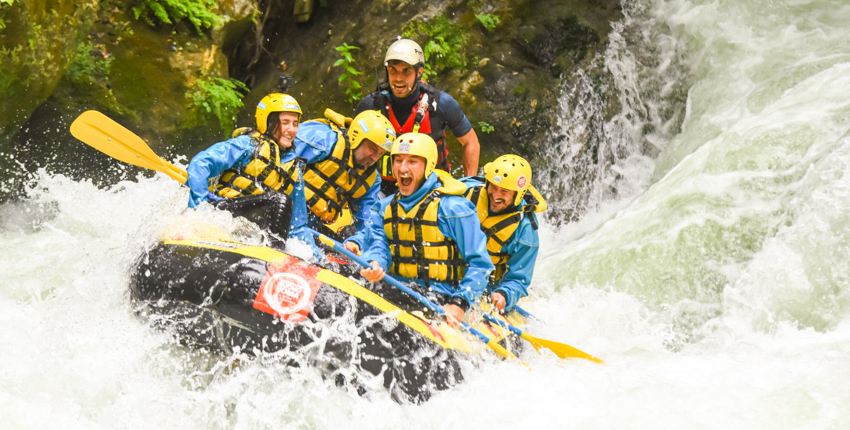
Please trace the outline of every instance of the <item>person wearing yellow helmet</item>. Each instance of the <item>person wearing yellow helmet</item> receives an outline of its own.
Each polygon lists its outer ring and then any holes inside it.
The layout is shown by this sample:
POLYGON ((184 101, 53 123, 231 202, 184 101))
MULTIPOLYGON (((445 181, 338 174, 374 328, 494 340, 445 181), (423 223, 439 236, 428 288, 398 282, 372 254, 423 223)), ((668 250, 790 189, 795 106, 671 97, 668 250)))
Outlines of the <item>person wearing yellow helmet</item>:
POLYGON ((476 207, 482 230, 487 237, 487 249, 495 268, 489 279, 487 291, 494 306, 501 311, 510 311, 516 304, 518 300, 527 295, 532 278, 539 247, 538 224, 535 212, 543 212, 546 208, 546 202, 531 184, 532 174, 530 163, 522 157, 511 154, 501 156, 484 166, 484 177, 469 177, 460 179, 468 188, 465 195, 476 207))
POLYGON ((380 179, 376 172, 376 162, 391 146, 396 134, 388 120, 377 111, 363 111, 351 120, 341 120, 341 115, 326 109, 326 118, 307 121, 301 125, 295 138, 296 156, 305 160, 304 178, 306 205, 310 214, 308 224, 313 228, 335 237, 340 236, 324 228, 326 224, 335 221, 347 207, 351 210, 354 230, 361 230, 368 216, 367 209, 377 201, 380 188, 380 179))
POLYGON ((402 282, 415 283, 419 292, 442 305, 449 324, 454 325, 463 320, 465 312, 485 291, 489 274, 494 268, 485 245, 486 238, 482 231, 474 206, 462 196, 466 186, 443 171, 436 169, 438 150, 432 138, 424 133, 404 133, 396 139, 391 149, 393 173, 398 180, 398 190, 396 194, 386 197, 373 207, 366 233, 355 235, 344 246, 355 253, 366 243, 363 256, 373 267, 361 269, 361 275, 371 282, 380 281, 387 272, 398 277, 402 282))
MULTIPOLYGON (((436 168, 451 172, 445 135, 445 131, 448 127, 463 146, 462 162, 464 175, 470 176, 477 174, 478 170, 480 146, 477 135, 457 102, 452 96, 429 85, 422 80, 425 60, 423 50, 415 41, 408 39, 398 39, 390 45, 384 59, 384 65, 387 75, 387 82, 379 85, 378 89, 361 100, 356 109, 356 114, 365 110, 378 110, 391 121, 397 134, 415 132, 428 134, 437 143, 438 153, 436 168)), ((386 196, 392 194, 396 188, 395 179, 392 175, 392 167, 388 157, 384 157, 379 165, 379 171, 383 180, 382 188, 386 196)))
POLYGON ((275 92, 265 96, 258 104, 255 112, 256 128, 238 128, 230 139, 217 143, 195 155, 191 160, 187 169, 187 185, 190 190, 189 207, 196 208, 203 202, 209 201, 218 208, 227 210, 239 215, 250 213, 248 218, 273 233, 271 240, 274 246, 281 247, 291 231, 302 237, 310 237, 304 228, 307 213, 298 210, 299 204, 287 210, 279 210, 283 206, 289 207, 291 198, 304 201, 303 192, 300 185, 300 172, 293 148, 293 143, 303 111, 295 98, 282 92, 275 92), (258 208, 273 208, 277 210, 258 210, 258 208))

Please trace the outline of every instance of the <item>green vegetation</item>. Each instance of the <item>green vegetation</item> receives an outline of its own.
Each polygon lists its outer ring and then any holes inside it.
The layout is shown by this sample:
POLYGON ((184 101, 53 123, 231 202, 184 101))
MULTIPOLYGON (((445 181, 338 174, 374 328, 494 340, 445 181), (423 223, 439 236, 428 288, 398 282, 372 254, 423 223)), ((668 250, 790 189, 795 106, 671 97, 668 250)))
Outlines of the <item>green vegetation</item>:
POLYGON ((488 31, 492 31, 500 23, 500 19, 498 15, 490 14, 476 14, 475 16, 488 31))
POLYGON ((51 49, 56 46, 57 42, 51 38, 52 34, 71 28, 75 25, 74 17, 62 19, 53 8, 49 12, 52 18, 48 20, 46 25, 32 23, 26 28, 27 32, 25 38, 20 35, 9 35, 9 42, 0 47, 0 93, 7 97, 10 91, 13 92, 13 86, 26 87, 33 83, 38 83, 42 80, 49 79, 61 71, 61 61, 51 61, 50 56, 43 53, 55 51, 51 49))
POLYGON ((103 51, 103 47, 94 45, 89 39, 77 45, 75 56, 67 72, 67 76, 73 81, 79 81, 84 78, 108 78, 110 68, 113 58, 103 51))
POLYGON ((494 126, 493 126, 486 122, 482 121, 481 120, 478 124, 480 128, 481 132, 489 134, 495 130, 494 126))
MULTIPOLYGON (((198 79, 196 88, 187 92, 185 97, 190 98, 197 109, 197 114, 201 116, 204 112, 214 114, 218 119, 221 129, 229 135, 235 124, 235 118, 239 111, 244 105, 242 101, 243 95, 240 91, 249 91, 246 85, 241 82, 232 78, 228 79, 217 77, 198 79)), ((199 116, 195 118, 195 123, 202 123, 199 116)))
POLYGON ((362 95, 360 91, 362 87, 360 83, 355 80, 354 76, 361 75, 363 73, 353 67, 355 61, 350 51, 361 49, 359 47, 350 45, 344 42, 343 45, 335 47, 342 57, 334 63, 332 67, 341 67, 345 70, 338 79, 338 83, 346 83, 345 93, 349 102, 354 103, 361 99, 362 95))
POLYGON ((463 70, 467 64, 467 60, 461 53, 465 39, 460 26, 454 24, 443 15, 439 15, 431 22, 411 21, 406 24, 402 36, 408 38, 419 41, 423 48, 425 59, 425 72, 422 78, 426 80, 429 76, 433 76, 446 69, 451 68, 463 70), (423 39, 427 42, 422 43, 423 39))
MULTIPOLYGON (((4 5, 3 4, 11 6, 14 2, 14 0, 0 0, 0 5, 4 5)), ((0 19, 0 30, 5 29, 6 25, 4 20, 1 16, 0 19)))
POLYGON ((203 28, 213 28, 225 18, 210 11, 216 7, 216 0, 139 0, 138 4, 132 7, 135 18, 143 20, 152 26, 157 26, 157 21, 168 24, 174 24, 185 18, 192 23, 199 35, 203 33, 203 28))

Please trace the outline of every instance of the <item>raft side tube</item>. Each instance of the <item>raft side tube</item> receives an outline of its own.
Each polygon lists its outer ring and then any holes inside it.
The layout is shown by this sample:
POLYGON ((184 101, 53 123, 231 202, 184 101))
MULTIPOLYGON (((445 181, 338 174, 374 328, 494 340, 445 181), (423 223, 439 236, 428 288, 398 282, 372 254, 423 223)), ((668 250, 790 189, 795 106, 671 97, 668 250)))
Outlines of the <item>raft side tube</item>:
POLYGON ((349 363, 383 379, 383 383, 396 397, 415 402, 426 400, 434 390, 447 389, 462 380, 457 351, 472 351, 469 340, 457 331, 439 330, 428 322, 409 313, 350 279, 270 248, 247 246, 228 242, 180 240, 162 242, 140 257, 131 278, 130 296, 165 326, 175 328, 184 342, 230 353, 236 349, 255 353, 285 349, 295 351, 309 346, 321 338, 329 339, 322 334, 341 318, 352 320, 354 339, 335 339, 343 333, 332 333, 333 340, 324 346, 324 369, 332 373, 335 366, 349 363))

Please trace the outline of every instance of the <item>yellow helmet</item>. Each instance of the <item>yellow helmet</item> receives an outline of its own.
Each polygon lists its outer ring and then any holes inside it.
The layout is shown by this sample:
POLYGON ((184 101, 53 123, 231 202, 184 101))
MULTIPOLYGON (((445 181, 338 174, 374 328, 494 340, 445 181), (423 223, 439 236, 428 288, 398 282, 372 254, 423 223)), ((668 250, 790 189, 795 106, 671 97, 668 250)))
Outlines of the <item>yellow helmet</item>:
POLYGON ((438 152, 437 147, 434 141, 429 135, 420 133, 404 133, 397 138, 393 144, 390 152, 392 156, 399 154, 408 154, 422 157, 426 160, 425 179, 434 171, 438 157, 438 152))
POLYGON ((296 100, 291 95, 279 93, 271 93, 264 97, 258 104, 255 114, 257 129, 260 133, 265 133, 268 129, 269 117, 272 113, 289 112, 297 114, 300 121, 302 113, 300 106, 296 100))
POLYGON ((387 63, 392 60, 400 60, 412 66, 423 66, 425 60, 423 51, 419 44, 409 39, 399 39, 390 45, 385 56, 384 62, 387 63))
POLYGON ((347 131, 351 146, 351 150, 357 148, 364 139, 368 139, 385 150, 389 151, 396 136, 395 131, 390 121, 377 110, 366 110, 357 115, 353 120, 347 131))
POLYGON ((507 154, 499 157, 492 162, 485 165, 484 169, 485 179, 489 182, 500 187, 511 190, 516 191, 514 205, 519 205, 525 194, 531 187, 532 171, 530 165, 524 158, 511 154, 507 154))

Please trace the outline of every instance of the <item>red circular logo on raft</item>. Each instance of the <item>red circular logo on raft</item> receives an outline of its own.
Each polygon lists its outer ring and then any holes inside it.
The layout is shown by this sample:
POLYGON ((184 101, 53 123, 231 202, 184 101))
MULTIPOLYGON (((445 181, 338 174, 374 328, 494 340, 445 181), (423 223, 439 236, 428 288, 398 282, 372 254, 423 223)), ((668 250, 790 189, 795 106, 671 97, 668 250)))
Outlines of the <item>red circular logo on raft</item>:
POLYGON ((276 273, 270 278, 265 286, 264 295, 264 299, 272 309, 281 315, 287 315, 295 313, 304 309, 308 306, 311 295, 310 284, 300 276, 289 273, 276 273))
POLYGON ((520 175, 517 179, 516 183, 517 187, 517 188, 521 190, 525 188, 527 184, 527 179, 525 175, 520 175))

